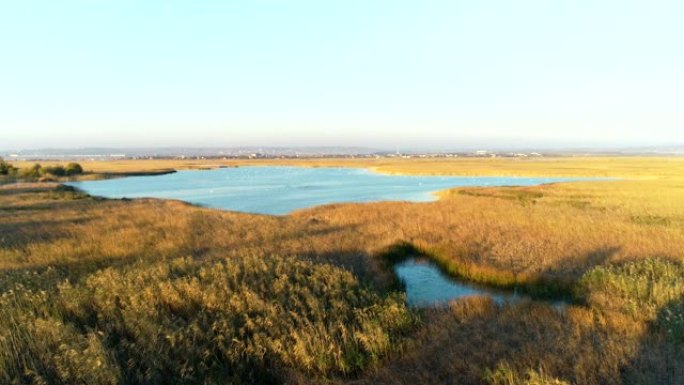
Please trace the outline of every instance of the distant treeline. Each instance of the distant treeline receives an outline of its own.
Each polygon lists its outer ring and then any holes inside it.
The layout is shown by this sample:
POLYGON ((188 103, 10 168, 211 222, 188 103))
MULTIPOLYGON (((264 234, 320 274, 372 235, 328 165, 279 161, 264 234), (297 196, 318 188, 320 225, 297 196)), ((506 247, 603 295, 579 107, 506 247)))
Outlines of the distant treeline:
POLYGON ((83 169, 81 165, 77 163, 69 163, 65 166, 61 165, 49 166, 44 167, 37 163, 30 167, 20 169, 0 158, 0 176, 22 179, 37 180, 42 178, 63 177, 79 175, 83 173, 83 169))

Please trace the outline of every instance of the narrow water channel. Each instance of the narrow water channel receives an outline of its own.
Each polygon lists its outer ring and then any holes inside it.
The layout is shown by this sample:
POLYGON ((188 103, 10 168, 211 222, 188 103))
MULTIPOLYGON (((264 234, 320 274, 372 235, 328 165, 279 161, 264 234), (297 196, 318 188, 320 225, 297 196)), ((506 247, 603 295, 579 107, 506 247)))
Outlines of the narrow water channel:
MULTIPOLYGON (((468 296, 489 296, 497 303, 501 304, 525 299, 532 300, 531 297, 512 291, 497 289, 462 281, 448 276, 434 263, 425 258, 410 258, 395 265, 394 270, 400 280, 404 283, 408 305, 412 307, 426 307, 444 305, 452 300, 468 296)), ((559 309, 564 306, 564 302, 546 302, 559 309)))

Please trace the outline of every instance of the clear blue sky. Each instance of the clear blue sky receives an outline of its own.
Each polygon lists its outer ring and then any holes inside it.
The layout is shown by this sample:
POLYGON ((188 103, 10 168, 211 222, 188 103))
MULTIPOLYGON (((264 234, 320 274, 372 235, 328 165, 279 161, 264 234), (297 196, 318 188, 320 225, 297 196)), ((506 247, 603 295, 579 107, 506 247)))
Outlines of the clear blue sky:
POLYGON ((306 0, 84 0, 0 1, 0 149, 48 147, 114 146, 360 145, 374 147, 450 148, 475 144, 575 146, 614 144, 626 145, 684 143, 684 2, 653 0, 542 0, 534 1, 414 0, 306 0))

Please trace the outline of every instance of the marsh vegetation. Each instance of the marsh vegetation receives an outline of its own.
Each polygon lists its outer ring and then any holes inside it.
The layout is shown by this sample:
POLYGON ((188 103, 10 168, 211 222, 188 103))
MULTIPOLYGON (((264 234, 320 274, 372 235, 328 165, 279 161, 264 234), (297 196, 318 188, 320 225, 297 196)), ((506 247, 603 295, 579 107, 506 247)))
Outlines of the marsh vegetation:
POLYGON ((51 164, 44 167, 40 163, 35 163, 30 166, 21 168, 0 158, 0 183, 16 182, 51 181, 65 180, 70 177, 76 177, 83 174, 83 167, 78 163, 69 163, 65 166, 60 164, 51 164))
MULTIPOLYGON (((666 159, 644 161, 639 168, 633 159, 609 161, 582 169, 588 162, 580 158, 573 164, 587 176, 601 168, 626 180, 559 184, 531 187, 461 188, 443 192, 439 201, 424 203, 389 202, 327 205, 277 217, 211 210, 176 201, 98 199, 56 184, 21 184, 0 188, 0 383, 53 383, 128 384, 181 382, 192 383, 313 383, 666 384, 684 383, 684 179, 684 161, 666 159), (484 296, 457 300, 444 308, 410 309, 385 258, 409 251, 427 255, 453 275, 488 285, 519 288, 537 296, 568 298, 573 303, 560 312, 547 304, 525 301, 500 306, 484 296)), ((465 164, 442 164, 442 173, 457 172, 465 164)), ((542 166, 522 164, 520 173, 542 166)), ((497 167, 514 171, 518 162, 497 167)))

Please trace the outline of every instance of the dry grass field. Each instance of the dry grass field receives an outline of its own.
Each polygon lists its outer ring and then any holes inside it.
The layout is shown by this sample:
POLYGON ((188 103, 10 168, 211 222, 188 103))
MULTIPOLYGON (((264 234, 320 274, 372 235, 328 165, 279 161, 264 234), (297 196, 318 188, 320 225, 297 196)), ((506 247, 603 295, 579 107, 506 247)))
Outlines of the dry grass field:
POLYGON ((175 201, 98 199, 55 184, 0 185, 0 383, 287 383, 624 384, 684 384, 684 158, 622 158, 448 159, 338 159, 242 161, 147 161, 83 162, 84 169, 95 174, 142 172, 171 169, 275 164, 313 166, 370 167, 380 172, 416 174, 616 177, 621 179, 528 187, 460 188, 441 192, 439 201, 424 203, 390 202, 326 205, 279 217, 210 210, 175 201), (386 258, 413 250, 426 254, 454 275, 491 285, 517 288, 541 297, 564 298, 573 304, 560 311, 538 302, 499 306, 482 297, 454 301, 447 309, 408 309, 386 258))
MULTIPOLYGON (((584 176, 603 177, 646 178, 678 177, 684 165, 684 158, 679 157, 533 157, 526 158, 356 158, 249 159, 179 159, 84 161, 80 162, 85 170, 97 173, 120 173, 209 168, 248 165, 267 165, 321 167, 355 167, 370 168, 384 173, 430 175, 526 176, 557 176, 580 177, 584 176)), ((29 167, 36 162, 22 161, 12 163, 21 168, 29 167)), ((40 163, 47 166, 61 163, 47 161, 40 163)))

